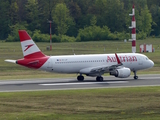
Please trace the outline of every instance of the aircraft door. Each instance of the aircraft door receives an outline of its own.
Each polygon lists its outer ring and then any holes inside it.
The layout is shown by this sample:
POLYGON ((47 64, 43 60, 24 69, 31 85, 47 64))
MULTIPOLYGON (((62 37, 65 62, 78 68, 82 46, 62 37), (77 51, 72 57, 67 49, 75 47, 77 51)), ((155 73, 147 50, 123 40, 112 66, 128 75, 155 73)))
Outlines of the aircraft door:
POLYGON ((53 69, 53 62, 51 58, 49 58, 47 65, 47 69, 50 71, 54 70, 53 69))

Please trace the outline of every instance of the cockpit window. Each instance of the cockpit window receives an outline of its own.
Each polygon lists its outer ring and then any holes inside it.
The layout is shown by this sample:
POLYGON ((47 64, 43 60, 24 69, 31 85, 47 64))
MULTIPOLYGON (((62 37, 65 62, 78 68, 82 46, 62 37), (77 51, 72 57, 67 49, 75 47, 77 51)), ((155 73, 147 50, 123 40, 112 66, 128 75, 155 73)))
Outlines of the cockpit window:
POLYGON ((148 60, 147 56, 146 59, 147 60, 148 60))

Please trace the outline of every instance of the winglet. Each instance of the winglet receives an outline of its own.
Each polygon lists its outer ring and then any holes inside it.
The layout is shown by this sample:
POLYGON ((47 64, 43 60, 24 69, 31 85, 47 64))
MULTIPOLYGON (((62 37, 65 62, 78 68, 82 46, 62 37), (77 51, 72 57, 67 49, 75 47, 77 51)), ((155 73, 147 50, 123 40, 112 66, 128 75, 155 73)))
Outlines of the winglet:
POLYGON ((122 64, 119 59, 116 53, 115 54, 117 61, 118 64, 122 64))

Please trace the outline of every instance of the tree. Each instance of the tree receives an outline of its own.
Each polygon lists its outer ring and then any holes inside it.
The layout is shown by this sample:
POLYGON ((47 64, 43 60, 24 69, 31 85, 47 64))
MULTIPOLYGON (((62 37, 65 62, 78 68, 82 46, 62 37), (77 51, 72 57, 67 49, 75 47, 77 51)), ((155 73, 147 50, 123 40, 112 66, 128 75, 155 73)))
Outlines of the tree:
POLYGON ((10 29, 9 26, 10 22, 9 15, 8 7, 9 9, 9 2, 5 0, 2 0, 0 6, 0 13, 1 17, 0 20, 0 39, 6 39, 8 37, 9 29, 10 29))
POLYGON ((152 5, 150 9, 150 11, 152 15, 153 22, 152 27, 153 30, 152 30, 151 34, 156 36, 160 35, 160 7, 157 5, 152 5))
POLYGON ((17 23, 18 23, 18 17, 19 19, 18 12, 19 8, 16 1, 12 1, 10 7, 10 14, 11 24, 13 24, 13 25, 17 23))
POLYGON ((75 19, 73 20, 77 21, 81 15, 81 9, 77 3, 72 1, 68 3, 69 8, 70 12, 70 15, 75 19))
POLYGON ((38 7, 38 0, 28 0, 26 6, 25 5, 27 13, 27 17, 26 17, 28 25, 28 29, 30 29, 32 31, 36 30, 34 29, 39 29, 40 25, 39 20, 39 15, 40 13, 38 7))
POLYGON ((160 6, 160 4, 159 0, 147 0, 147 5, 149 9, 155 5, 158 6, 160 6))
POLYGON ((126 30, 123 28, 126 26, 126 22, 124 18, 125 18, 126 11, 124 10, 124 6, 123 2, 122 2, 119 0, 96 0, 97 16, 98 16, 97 19, 97 25, 103 27, 105 25, 109 27, 112 33, 113 32, 118 31, 122 31, 126 30))
POLYGON ((78 5, 81 9, 82 14, 84 15, 89 14, 89 11, 88 11, 91 5, 92 7, 94 5, 96 0, 73 0, 76 1, 78 5))
POLYGON ((53 15, 53 20, 57 26, 57 31, 59 35, 64 35, 68 30, 70 26, 74 24, 72 17, 70 17, 69 9, 67 7, 64 3, 58 3, 55 7, 55 8, 52 13, 53 13, 52 17, 53 15))
POLYGON ((90 22, 91 26, 95 26, 97 22, 97 19, 95 15, 91 18, 90 22))
POLYGON ((17 0, 17 4, 19 9, 18 10, 18 22, 21 22, 26 21, 26 17, 27 15, 26 14, 27 12, 25 7, 24 7, 27 3, 28 0, 17 0))
POLYGON ((14 25, 11 25, 10 27, 11 33, 9 34, 7 39, 5 40, 10 41, 12 42, 13 41, 19 41, 19 39, 18 30, 23 29, 21 30, 25 30, 31 35, 32 35, 30 31, 28 30, 26 29, 28 28, 26 28, 28 24, 24 23, 26 22, 20 24, 18 23, 14 25))
POLYGON ((132 11, 132 5, 135 5, 136 28, 136 32, 141 33, 145 35, 153 35, 157 36, 160 35, 160 4, 159 0, 1 0, 0 9, 0 13, 1 17, 0 22, 0 39, 6 39, 9 33, 13 32, 10 26, 14 26, 14 25, 18 24, 22 25, 22 23, 26 23, 26 29, 31 30, 32 32, 36 30, 40 30, 42 34, 45 33, 49 34, 49 23, 48 25, 47 20, 53 21, 52 28, 52 34, 56 34, 72 36, 76 37, 78 35, 79 29, 83 29, 87 27, 97 26, 103 29, 103 26, 107 26, 112 33, 119 33, 117 34, 130 33, 130 29, 127 28, 131 25, 131 17, 128 16, 132 11))
POLYGON ((150 11, 148 9, 147 5, 145 5, 144 9, 141 10, 142 22, 142 31, 144 32, 149 36, 151 32, 152 21, 152 17, 150 11))
POLYGON ((55 28, 56 26, 53 20, 52 19, 52 11, 54 8, 56 3, 60 1, 58 0, 59 1, 55 0, 39 0, 38 3, 40 15, 39 16, 40 30, 42 33, 46 33, 49 34, 50 32, 50 24, 48 23, 49 19, 51 21, 53 21, 52 26, 51 24, 52 30, 53 35, 55 32, 55 28))
POLYGON ((75 25, 70 26, 66 34, 67 35, 71 36, 75 36, 76 37, 78 33, 79 27, 78 21, 79 21, 82 14, 81 12, 81 8, 79 6, 76 2, 76 1, 71 0, 70 2, 66 3, 68 7, 70 12, 70 16, 74 19, 75 23, 75 25))

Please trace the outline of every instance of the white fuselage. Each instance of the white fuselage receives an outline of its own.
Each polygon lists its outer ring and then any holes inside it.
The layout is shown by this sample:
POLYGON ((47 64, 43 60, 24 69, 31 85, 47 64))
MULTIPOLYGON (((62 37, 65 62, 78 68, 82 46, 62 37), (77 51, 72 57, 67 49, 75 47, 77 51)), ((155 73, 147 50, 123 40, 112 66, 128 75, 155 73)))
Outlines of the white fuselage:
POLYGON ((16 60, 12 60, 8 59, 4 61, 8 62, 15 63, 29 68, 38 69, 51 72, 64 73, 79 73, 79 76, 77 76, 77 80, 79 81, 83 81, 84 79, 83 75, 82 74, 95 77, 97 81, 103 81, 103 79, 102 75, 105 73, 110 73, 110 75, 120 78, 126 78, 130 76, 132 70, 134 73, 134 79, 138 79, 138 76, 136 76, 136 72, 139 70, 147 69, 153 67, 154 65, 153 61, 152 61, 146 56, 142 54, 134 53, 108 54, 104 54, 80 55, 76 55, 56 56, 48 56, 42 53, 41 51, 29 35, 25 30, 20 30, 18 31, 24 57, 21 59, 16 60))
MULTIPOLYGON (((77 55, 59 56, 51 56, 46 62, 40 69, 43 70, 50 71, 48 72, 66 73, 79 73, 80 71, 81 70, 86 68, 102 66, 109 66, 118 64, 116 59, 115 54, 99 54, 97 55, 77 55)), ((119 58, 123 65, 121 66, 124 67, 128 68, 132 71, 134 71, 146 69, 153 67, 154 63, 150 60, 144 55, 136 53, 120 53, 122 54, 117 54, 119 58)))

